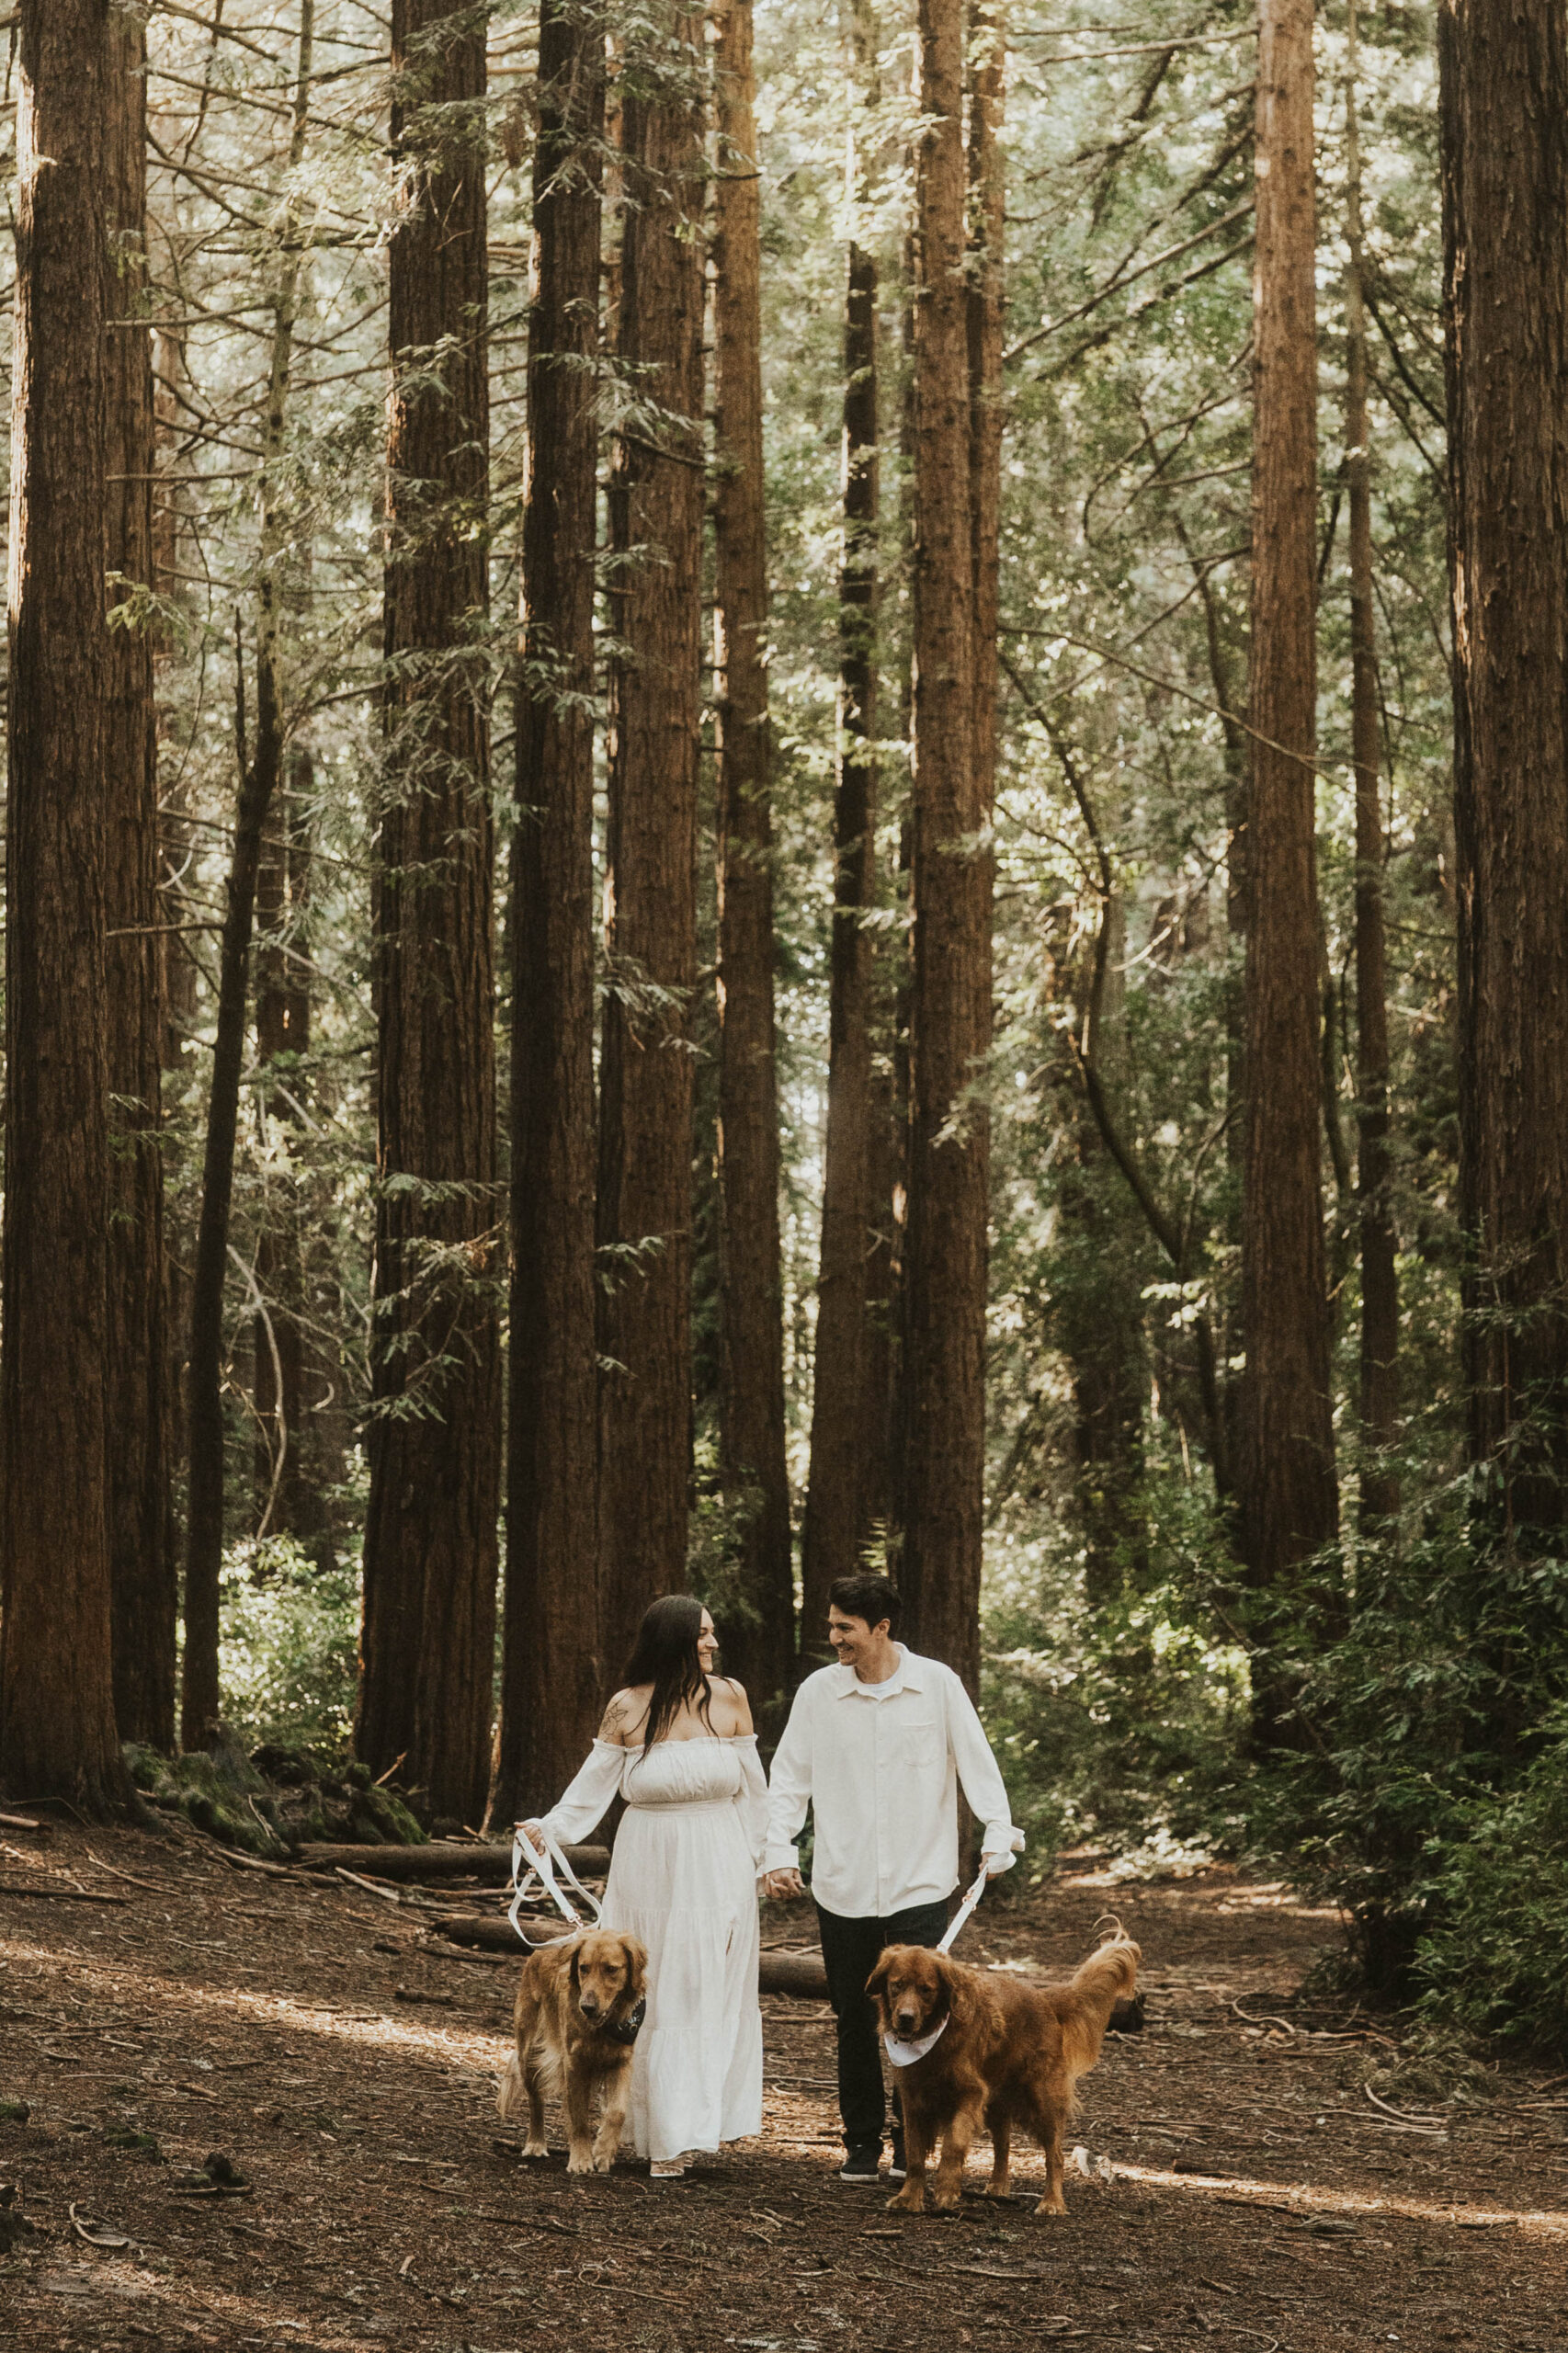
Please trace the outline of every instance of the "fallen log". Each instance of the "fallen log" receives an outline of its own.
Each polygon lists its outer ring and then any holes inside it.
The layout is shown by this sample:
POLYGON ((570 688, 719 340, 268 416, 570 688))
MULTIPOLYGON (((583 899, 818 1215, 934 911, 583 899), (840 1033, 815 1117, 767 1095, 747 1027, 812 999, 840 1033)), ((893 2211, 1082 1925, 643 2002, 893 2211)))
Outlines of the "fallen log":
MULTIPOLYGON (((432 1841, 414 1846, 368 1846, 348 1844, 302 1844, 295 1850, 299 1866, 312 1872, 330 1872, 342 1869, 364 1870, 386 1881, 415 1881, 472 1875, 498 1887, 508 1884, 511 1863, 511 1844, 432 1841)), ((597 1846, 567 1846, 562 1849, 574 1870, 582 1875, 603 1875, 609 1868, 609 1849, 597 1846)))
MULTIPOLYGON (((789 1995, 820 2000, 826 1998, 825 1971, 819 1953, 771 1951, 765 1949, 759 1958, 759 1990, 764 1993, 789 1995)), ((429 1932, 460 1947, 522 1956, 525 1949, 506 1919, 470 1914, 452 1914, 429 1920, 429 1932)), ((536 1938, 550 1930, 559 1935, 562 1924, 544 1915, 523 1915, 523 1924, 536 1938)))

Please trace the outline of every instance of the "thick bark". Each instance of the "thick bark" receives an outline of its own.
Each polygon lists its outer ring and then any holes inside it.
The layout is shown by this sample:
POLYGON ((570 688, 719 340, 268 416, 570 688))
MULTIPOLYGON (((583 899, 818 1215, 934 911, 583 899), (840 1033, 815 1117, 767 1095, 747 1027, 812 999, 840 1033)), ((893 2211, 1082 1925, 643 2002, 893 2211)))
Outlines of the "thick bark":
MULTIPOLYGON (((1247 1090, 1243 1255, 1244 1373, 1238 1473, 1241 1550, 1252 1585, 1272 1608, 1312 1605, 1298 1564, 1335 1535, 1337 1514, 1321 1196, 1318 947, 1314 832, 1316 382, 1312 0, 1262 0, 1257 115, 1252 679, 1253 774, 1247 844, 1246 1065, 1269 1080, 1247 1090)), ((1274 1739, 1288 1703, 1265 1666, 1254 1690, 1259 1738, 1274 1739)))
POLYGON ((910 1129, 903 1586, 915 1640, 977 1688, 983 1521, 989 1126, 983 1067, 992 1032, 990 919, 993 876, 984 780, 975 758, 974 573, 966 286, 962 15, 959 0, 922 0, 919 15, 921 134, 916 164, 918 261, 915 336, 913 788, 914 965, 910 1018, 910 1129))
MULTIPOLYGON (((256 624, 256 707, 254 742, 247 754, 244 719, 244 651, 237 636, 237 733, 242 772, 221 943, 216 1029, 191 1303, 187 1392, 188 1486, 180 1739, 185 1750, 210 1748, 220 1733, 220 1587, 224 1516, 223 1304, 246 1019, 251 941, 265 829, 278 781, 283 753, 278 572, 288 527, 281 502, 280 465, 291 368, 300 263, 298 244, 286 233, 273 292, 268 386, 258 472, 259 554, 256 624)), ((313 35, 313 0, 301 0, 290 161, 297 171, 305 149, 313 35)))
POLYGON ((748 1495, 738 1566, 743 1598, 756 1616, 725 1630, 725 1657, 758 1701, 788 1689, 794 1662, 793 1568, 785 1433, 778 1102, 775 1052, 774 928, 767 670, 767 579, 761 355, 760 214, 750 0, 723 0, 715 60, 717 162, 714 229, 715 466, 715 708, 718 783, 720 1312, 720 1470, 725 1492, 748 1495))
MULTIPOLYGON (((105 760, 106 1039, 110 1109, 106 1432, 116 1718, 121 1738, 174 1746, 178 1580, 170 1495, 160 1107, 162 1033, 156 742, 153 633, 144 617, 108 631, 105 760)), ((105 335, 108 570, 111 608, 153 585, 153 484, 154 445, 151 330, 142 324, 112 327, 105 335)), ((110 14, 104 182, 108 228, 106 307, 109 318, 142 317, 146 295, 146 34, 141 18, 117 9, 110 14)))
POLYGON ((1460 1210, 1467 1244, 1467 1358, 1474 1461, 1489 1470, 1500 1524, 1508 1529, 1560 1528, 1568 1515, 1568 825, 1563 797, 1568 735, 1568 296, 1560 260, 1568 200, 1568 44, 1562 13, 1543 0, 1446 0, 1440 14, 1455 711, 1455 823, 1458 852, 1460 1210))
POLYGON ((392 150, 406 184, 390 253, 392 386, 389 404, 384 641, 389 670, 375 911, 379 1077, 373 1386, 357 1751, 379 1773, 403 1758, 402 1778, 437 1817, 479 1822, 489 1781, 500 1467, 500 1389, 493 951, 494 852, 483 663, 471 649, 489 585, 482 525, 487 487, 486 230, 482 104, 485 90, 484 25, 444 0, 394 0, 392 150))
POLYGON ((108 40, 108 0, 26 0, 20 11, 10 550, 6 960, 6 1210, 1 1256, 0 1437, 6 1471, 0 1497, 0 1783, 28 1796, 64 1795, 84 1813, 100 1813, 125 1794, 112 1691, 110 1563, 105 1451, 108 1166, 104 843, 107 708, 104 185, 108 40))
POLYGON ((611 468, 609 499, 616 636, 628 650, 611 670, 605 922, 609 988, 602 1036, 597 1231, 601 1256, 599 1456, 601 1637, 608 1673, 616 1672, 648 1601, 685 1582, 689 1477, 693 1088, 688 1029, 696 973, 696 821, 699 696, 702 493, 703 159, 699 14, 684 0, 663 0, 652 36, 631 44, 622 115, 622 165, 626 199, 618 348, 644 401, 658 404, 658 419, 620 430, 611 468))
MULTIPOLYGON (((872 1040, 873 945, 865 918, 876 902, 879 500, 878 267, 875 255, 852 235, 847 256, 843 334, 842 540, 838 588, 839 664, 834 816, 835 888, 829 1007, 829 1063, 808 1495, 801 1538, 801 1658, 813 1664, 824 1639, 829 1586, 856 1569, 871 1529, 875 1467, 886 1452, 886 1369, 876 1378, 876 1338, 867 1321, 876 1268, 874 1227, 883 1201, 874 1186, 886 1172, 887 1144, 877 1125, 891 1123, 892 1108, 874 1086, 872 1040)), ((875 101, 876 19, 868 0, 856 0, 851 20, 851 65, 857 95, 868 106, 875 101)), ((865 195, 866 159, 851 133, 845 195, 853 221, 865 195)))
POLYGON ((528 476, 522 523, 522 650, 516 695, 517 828, 513 850, 512 1138, 509 1478, 503 1683, 491 1817, 514 1820, 552 1800, 574 1770, 594 1732, 601 1695, 597 1632, 594 1078, 594 620, 605 24, 596 10, 553 0, 541 14, 529 344, 528 476))
POLYGON ((1359 1520, 1368 1531, 1388 1522, 1399 1510, 1398 1482, 1382 1460, 1397 1437, 1399 1303, 1395 1231, 1391 1199, 1388 1027, 1383 882, 1385 849, 1380 794, 1380 723, 1375 628, 1359 146, 1357 105, 1356 0, 1350 0, 1346 94, 1347 219, 1346 433, 1352 640, 1352 725, 1356 820, 1355 954, 1357 976, 1358 1191, 1361 1269, 1359 1520))

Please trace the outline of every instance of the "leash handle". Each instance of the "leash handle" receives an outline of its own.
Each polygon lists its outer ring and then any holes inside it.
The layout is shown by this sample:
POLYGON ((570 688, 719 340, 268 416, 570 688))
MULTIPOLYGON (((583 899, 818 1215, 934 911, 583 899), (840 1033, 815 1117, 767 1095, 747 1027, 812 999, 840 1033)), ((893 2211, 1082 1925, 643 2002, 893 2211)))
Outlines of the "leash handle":
POLYGON ((540 1949, 544 1942, 560 1942, 565 1939, 542 1940, 538 1947, 528 1937, 517 1917, 521 1907, 536 1885, 548 1894, 567 1923, 569 1936, 599 1920, 601 1910, 598 1901, 578 1881, 556 1840, 546 1831, 541 1847, 536 1847, 520 1824, 515 1833, 512 1858, 512 1878, 516 1891, 506 1916, 515 1932, 530 1949, 540 1949), (579 1898, 591 1915, 591 1921, 585 1921, 574 1905, 568 1888, 579 1898))
POLYGON ((988 1882, 989 1873, 983 1864, 980 1874, 966 1893, 959 1909, 936 1949, 939 1953, 948 1953, 960 1931, 977 1908, 988 1882))

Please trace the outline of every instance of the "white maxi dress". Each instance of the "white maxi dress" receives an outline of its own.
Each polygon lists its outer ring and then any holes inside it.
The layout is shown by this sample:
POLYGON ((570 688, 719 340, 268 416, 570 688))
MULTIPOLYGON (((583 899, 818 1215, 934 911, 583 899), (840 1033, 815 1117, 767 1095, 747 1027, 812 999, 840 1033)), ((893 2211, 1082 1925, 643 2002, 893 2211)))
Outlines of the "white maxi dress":
POLYGON ((766 1825, 766 1784, 754 1735, 660 1741, 650 1750, 596 1741, 589 1757, 543 1825, 561 1843, 585 1840, 618 1794, 625 1801, 603 1903, 602 1927, 639 1937, 648 1951, 647 2015, 635 2046, 628 2128, 637 2155, 665 2162, 761 2132, 763 2052, 758 1989, 759 1922, 756 1888, 766 1825))

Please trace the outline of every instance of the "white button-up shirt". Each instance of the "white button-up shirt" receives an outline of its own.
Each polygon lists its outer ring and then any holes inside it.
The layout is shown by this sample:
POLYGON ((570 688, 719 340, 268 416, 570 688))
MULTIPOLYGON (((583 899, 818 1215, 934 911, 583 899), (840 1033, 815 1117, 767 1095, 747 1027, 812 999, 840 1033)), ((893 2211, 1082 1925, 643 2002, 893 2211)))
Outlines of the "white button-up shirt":
POLYGON ((863 1686, 849 1665, 832 1665, 810 1676, 800 1688, 771 1768, 765 1868, 769 1871, 798 1867, 795 1844, 811 1806, 815 1834, 811 1891, 823 1908, 840 1916, 884 1919, 913 1905, 946 1900, 959 1882, 957 1787, 983 1826, 984 1858, 1021 1852, 1025 1839, 1014 1827, 1001 1775, 972 1703, 958 1676, 942 1663, 901 1649, 899 1671, 885 1687, 863 1686))

